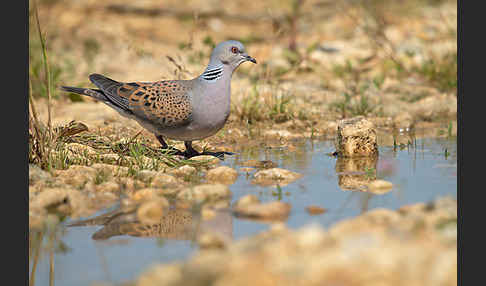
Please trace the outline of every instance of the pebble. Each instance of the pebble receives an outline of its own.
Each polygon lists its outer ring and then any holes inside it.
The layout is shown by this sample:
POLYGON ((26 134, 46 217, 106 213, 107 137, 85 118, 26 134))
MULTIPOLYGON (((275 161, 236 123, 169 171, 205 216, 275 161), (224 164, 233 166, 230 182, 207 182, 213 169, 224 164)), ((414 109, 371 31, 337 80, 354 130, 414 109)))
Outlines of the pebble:
POLYGON ((251 172, 255 170, 255 168, 247 167, 243 167, 239 169, 241 171, 247 173, 251 172))
POLYGON ((263 186, 276 185, 284 186, 302 177, 301 174, 284 169, 278 168, 273 168, 269 169, 261 170, 254 174, 254 178, 252 181, 252 183, 258 184, 263 186))
POLYGON ((210 232, 206 232, 198 236, 197 241, 198 244, 201 249, 221 249, 225 248, 225 242, 223 238, 219 235, 215 233, 210 232))
POLYGON ((180 184, 179 180, 172 175, 167 174, 163 172, 157 172, 153 178, 151 182, 151 187, 160 188, 166 187, 173 186, 180 184))
POLYGON ((156 199, 160 197, 159 194, 160 193, 158 189, 152 188, 144 188, 137 191, 133 194, 131 196, 132 199, 136 201, 140 201, 151 200, 156 199))
POLYGON ((151 181, 153 177, 154 178, 156 176, 157 172, 152 170, 140 170, 137 174, 137 178, 145 182, 151 181))
POLYGON ((317 215, 325 213, 327 210, 324 208, 317 206, 312 205, 307 207, 306 206, 306 211, 311 215, 317 215))
POLYGON ((238 176, 238 174, 236 170, 232 168, 225 166, 219 166, 219 167, 212 169, 209 170, 206 175, 208 182, 213 183, 220 183, 229 185, 233 184, 236 180, 238 176))
POLYGON ((43 170, 39 167, 38 166, 33 164, 29 164, 29 185, 33 185, 38 181, 45 181, 51 179, 52 176, 47 172, 43 170))
POLYGON ((108 182, 104 182, 94 187, 97 192, 115 192, 119 190, 120 188, 120 187, 116 182, 110 181, 108 182))
POLYGON ((184 176, 191 175, 197 172, 197 170, 195 167, 187 165, 185 165, 175 169, 174 169, 168 172, 176 176, 184 176))
POLYGON ((209 164, 209 165, 213 165, 220 164, 220 162, 221 160, 213 156, 209 155, 198 155, 200 156, 195 156, 190 158, 190 160, 195 161, 203 162, 209 164))
POLYGON ((256 219, 269 220, 285 220, 287 219, 291 209, 291 204, 278 201, 274 201, 267 203, 244 203, 236 204, 233 209, 237 216, 239 216, 256 219))
POLYGON ((204 184, 193 187, 187 188, 181 191, 177 194, 177 198, 182 200, 196 202, 201 202, 205 201, 216 200, 230 197, 232 194, 228 187, 222 184, 204 184))
POLYGON ((248 195, 246 195, 237 200, 234 205, 236 207, 243 207, 247 205, 256 203, 260 203, 260 201, 256 195, 250 194, 248 195))
POLYGON ((95 149, 89 146, 80 144, 78 143, 68 143, 70 144, 66 144, 65 148, 67 151, 68 156, 74 156, 78 155, 87 156, 95 156, 99 154, 95 149))
POLYGON ((137 216, 142 224, 155 224, 159 223, 164 214, 166 209, 169 207, 169 202, 164 197, 159 197, 159 198, 145 202, 137 210, 137 216))

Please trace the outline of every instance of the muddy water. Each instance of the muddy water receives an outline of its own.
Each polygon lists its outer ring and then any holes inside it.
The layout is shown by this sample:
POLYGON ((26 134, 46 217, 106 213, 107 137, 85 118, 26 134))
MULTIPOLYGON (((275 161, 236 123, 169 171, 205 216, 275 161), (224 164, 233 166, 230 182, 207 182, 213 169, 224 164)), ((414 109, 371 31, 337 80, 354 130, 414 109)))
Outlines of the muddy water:
MULTIPOLYGON (((221 163, 239 170, 238 180, 230 187, 233 194, 232 202, 247 194, 255 194, 263 201, 280 200, 292 204, 292 210, 287 222, 288 227, 296 228, 313 222, 327 227, 343 219, 355 216, 374 208, 396 209, 407 204, 430 201, 438 197, 448 195, 455 198, 457 193, 457 147, 455 139, 417 139, 412 145, 399 147, 380 147, 378 159, 360 160, 341 160, 326 154, 335 151, 332 141, 306 141, 295 145, 295 149, 289 150, 285 147, 265 148, 245 150, 221 163), (251 160, 272 160, 278 167, 304 174, 302 178, 285 186, 258 186, 251 182, 254 170, 242 170, 242 163, 251 160), (393 188, 387 192, 366 193, 362 186, 371 179, 382 179, 393 183, 393 188), (326 210, 322 215, 311 215, 305 210, 308 205, 320 206, 326 210)), ((55 285, 89 285, 100 281, 116 283, 134 279, 150 265, 159 262, 170 262, 188 257, 198 248, 194 240, 198 233, 206 230, 217 231, 229 239, 237 239, 267 229, 269 224, 233 217, 230 212, 220 211, 211 220, 201 220, 197 212, 172 210, 166 224, 166 228, 150 229, 136 221, 134 211, 120 209, 118 205, 97 214, 98 218, 89 225, 66 227, 72 221, 68 219, 60 226, 44 234, 34 279, 36 285, 47 285, 53 276, 55 285), (103 215, 112 219, 105 227, 94 224, 103 222, 103 215), (53 257, 49 255, 50 242, 54 242, 55 250, 53 257)), ((33 245, 38 244, 40 234, 31 234, 33 245)), ((30 270, 34 267, 31 259, 30 270)))

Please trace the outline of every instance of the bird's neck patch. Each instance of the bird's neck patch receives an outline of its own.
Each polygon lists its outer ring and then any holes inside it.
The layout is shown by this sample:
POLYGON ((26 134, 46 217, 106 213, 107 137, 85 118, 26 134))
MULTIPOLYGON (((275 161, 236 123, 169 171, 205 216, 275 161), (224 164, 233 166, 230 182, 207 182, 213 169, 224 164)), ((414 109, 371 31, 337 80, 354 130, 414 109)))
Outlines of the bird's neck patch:
POLYGON ((202 79, 209 82, 213 82, 216 81, 222 77, 223 73, 223 64, 218 64, 220 65, 213 65, 215 66, 209 65, 201 76, 202 79))

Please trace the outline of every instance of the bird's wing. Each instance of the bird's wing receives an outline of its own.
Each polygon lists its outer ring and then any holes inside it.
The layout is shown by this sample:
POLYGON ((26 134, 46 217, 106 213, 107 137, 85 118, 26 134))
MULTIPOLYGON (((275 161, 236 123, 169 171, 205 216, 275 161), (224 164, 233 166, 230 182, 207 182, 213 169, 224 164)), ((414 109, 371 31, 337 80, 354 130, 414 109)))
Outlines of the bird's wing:
POLYGON ((191 85, 187 81, 175 80, 144 83, 140 82, 124 83, 115 81, 101 75, 95 74, 90 76, 90 80, 101 89, 108 98, 118 107, 130 112, 142 119, 149 121, 153 124, 168 127, 180 126, 188 123, 192 114, 192 106, 188 94, 191 85))

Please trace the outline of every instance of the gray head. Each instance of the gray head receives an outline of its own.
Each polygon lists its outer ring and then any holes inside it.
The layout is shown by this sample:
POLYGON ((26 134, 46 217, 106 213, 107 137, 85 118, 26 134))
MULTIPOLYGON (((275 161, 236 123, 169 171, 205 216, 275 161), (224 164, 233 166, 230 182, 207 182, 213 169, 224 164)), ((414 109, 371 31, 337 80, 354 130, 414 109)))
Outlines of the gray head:
POLYGON ((233 70, 237 68, 241 63, 248 61, 252 62, 256 64, 256 60, 252 57, 247 54, 244 46, 241 42, 233 40, 227 40, 229 41, 222 42, 215 46, 211 54, 210 61, 210 65, 219 65, 220 63, 231 66, 233 70))

